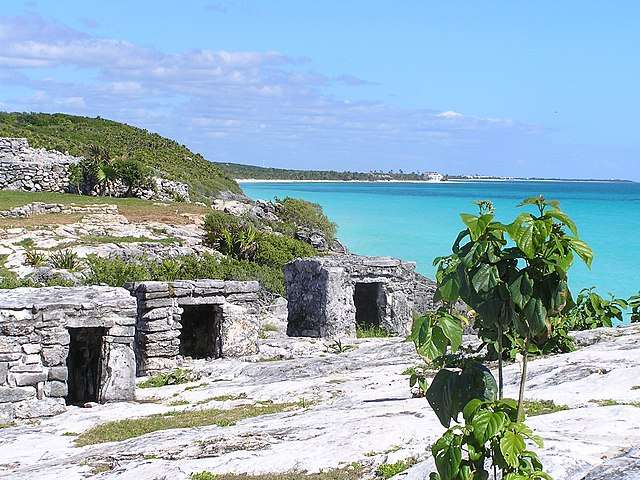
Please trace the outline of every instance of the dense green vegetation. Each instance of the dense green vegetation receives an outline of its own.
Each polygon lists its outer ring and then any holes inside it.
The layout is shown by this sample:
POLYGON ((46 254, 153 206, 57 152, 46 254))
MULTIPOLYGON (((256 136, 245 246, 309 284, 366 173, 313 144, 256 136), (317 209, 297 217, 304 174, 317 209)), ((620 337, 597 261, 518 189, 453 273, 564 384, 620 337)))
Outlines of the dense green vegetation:
MULTIPOLYGON (((426 397, 447 432, 431 447, 437 470, 429 475, 430 480, 466 480, 491 477, 518 480, 550 480, 536 453, 526 449, 528 440, 542 448, 542 441, 525 423, 527 362, 533 338, 543 347, 553 328, 551 319, 561 315, 570 298, 567 274, 576 255, 590 267, 593 255, 589 246, 579 239, 577 226, 560 208, 557 201, 547 201, 541 196, 523 200, 520 207, 535 207, 536 213, 523 212, 509 225, 496 221, 492 202, 478 202, 479 215, 460 214, 465 227, 454 242, 450 256, 435 258, 437 286, 436 299, 444 303, 437 313, 417 318, 414 322, 411 337, 419 354, 428 362, 441 367, 426 390, 426 397), (474 325, 483 344, 492 346, 498 357, 498 382, 476 353, 462 348, 462 333, 466 320, 452 308, 460 300, 476 311, 474 325), (511 340, 509 348, 516 348, 523 359, 518 400, 503 399, 503 357, 505 353, 505 339, 511 340), (459 423, 460 413, 465 421, 459 423)), ((542 408, 552 409, 551 404, 542 408)))
POLYGON ((377 171, 365 172, 361 172, 325 170, 302 170, 260 167, 258 166, 233 163, 218 163, 216 164, 232 178, 239 179, 280 180, 312 180, 357 181, 402 180, 412 180, 419 181, 426 180, 422 173, 416 172, 391 171, 387 172, 377 171))
POLYGON ((296 230, 301 227, 322 232, 326 238, 330 241, 335 239, 337 227, 335 223, 331 222, 324 213, 321 206, 318 204, 303 200, 289 197, 281 199, 276 197, 276 202, 279 219, 285 224, 285 228, 281 230, 283 233, 294 234, 294 226, 296 230))
POLYGON ((52 149, 78 156, 85 155, 89 145, 97 145, 108 150, 112 158, 121 158, 139 162, 157 171, 164 172, 164 177, 169 179, 187 183, 195 199, 207 199, 221 191, 241 192, 240 187, 214 164, 208 161, 201 155, 192 152, 183 145, 149 131, 106 119, 83 117, 64 114, 22 113, 8 113, 0 112, 0 137, 26 137, 32 147, 52 149))

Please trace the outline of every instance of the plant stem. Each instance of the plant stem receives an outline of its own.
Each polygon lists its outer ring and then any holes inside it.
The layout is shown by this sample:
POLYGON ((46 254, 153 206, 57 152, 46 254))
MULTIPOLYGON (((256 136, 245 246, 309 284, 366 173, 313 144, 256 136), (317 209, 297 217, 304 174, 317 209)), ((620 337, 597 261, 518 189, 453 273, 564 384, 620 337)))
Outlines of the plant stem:
POLYGON ((499 400, 503 399, 503 338, 502 327, 500 324, 498 327, 498 374, 499 400))
POLYGON ((521 376, 519 389, 518 408, 518 420, 521 421, 524 419, 524 411, 523 413, 524 405, 523 406, 524 398, 524 393, 526 380, 527 370, 527 365, 529 345, 530 340, 528 335, 525 339, 525 346, 523 354, 523 363, 521 376))

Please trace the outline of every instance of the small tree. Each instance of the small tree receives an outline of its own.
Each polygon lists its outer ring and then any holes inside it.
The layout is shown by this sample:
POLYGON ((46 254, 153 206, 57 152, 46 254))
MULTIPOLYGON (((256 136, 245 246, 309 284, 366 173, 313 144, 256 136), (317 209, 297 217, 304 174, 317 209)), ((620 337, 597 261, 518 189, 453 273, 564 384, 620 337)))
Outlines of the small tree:
POLYGON ((115 176, 124 183, 127 188, 126 195, 128 197, 133 195, 134 190, 141 188, 149 187, 151 184, 151 171, 146 165, 139 161, 134 159, 123 158, 115 161, 114 164, 115 176))
POLYGON ((426 397, 443 425, 447 427, 463 412, 466 426, 451 427, 432 449, 438 470, 431 478, 445 480, 468 480, 489 478, 484 463, 491 460, 495 479, 499 469, 503 478, 516 480, 548 478, 534 453, 526 451, 526 438, 542 444, 524 423, 523 405, 528 356, 531 340, 548 338, 552 327, 551 318, 560 314, 570 297, 566 275, 576 254, 590 266, 592 259, 591 249, 579 238, 576 225, 560 208, 557 202, 535 197, 524 200, 519 206, 536 206, 537 214, 521 213, 511 224, 505 225, 495 220, 493 205, 489 202, 478 202, 479 215, 461 214, 466 228, 458 234, 452 248, 452 255, 437 258, 433 263, 438 267, 436 296, 444 305, 433 315, 421 317, 414 322, 412 337, 420 354, 443 367, 436 375, 426 393, 426 397), (478 363, 478 358, 456 353, 460 349, 464 317, 457 315, 452 307, 460 299, 477 312, 475 326, 484 345, 490 345, 498 352, 498 385, 490 371, 478 363), (506 333, 520 346, 523 359, 518 402, 503 399, 503 344, 506 333))

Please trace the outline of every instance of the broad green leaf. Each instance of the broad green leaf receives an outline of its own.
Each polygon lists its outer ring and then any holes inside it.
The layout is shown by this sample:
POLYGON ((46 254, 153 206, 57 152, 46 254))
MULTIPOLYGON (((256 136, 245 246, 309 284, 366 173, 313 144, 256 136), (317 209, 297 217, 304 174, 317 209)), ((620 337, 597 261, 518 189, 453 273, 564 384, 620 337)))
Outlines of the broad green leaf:
POLYGON ((574 221, 567 215, 559 209, 553 209, 545 213, 546 215, 560 222, 569 228, 572 233, 576 236, 578 236, 578 232, 577 227, 574 221))
POLYGON ((447 277, 444 283, 438 286, 438 290, 441 299, 450 302, 454 302, 458 299, 460 287, 459 282, 453 275, 447 277))
POLYGON ((593 252, 591 248, 583 241, 576 238, 570 238, 570 246, 573 250, 584 262, 590 269, 592 264, 593 258, 593 252))
POLYGON ((480 236, 484 233, 487 227, 493 218, 493 215, 487 214, 477 216, 469 214, 463 213, 460 216, 463 222, 468 227, 471 237, 473 241, 477 241, 480 236))
POLYGON ((461 441, 461 437, 455 436, 450 444, 446 448, 439 451, 434 458, 438 472, 442 480, 454 480, 458 474, 462 459, 462 451, 460 445, 461 441))
POLYGON ((445 335, 449 340, 453 352, 456 352, 462 343, 462 337, 463 329, 462 320, 460 317, 449 314, 445 314, 438 317, 438 323, 445 335))
POLYGON ((525 442, 522 436, 512 431, 506 431, 500 442, 500 450, 505 460, 511 467, 516 468, 519 464, 519 456, 526 448, 525 442))
POLYGON ((484 410, 476 414, 473 419, 471 424, 473 428, 473 433, 474 437, 479 444, 482 445, 495 436, 504 426, 506 422, 506 417, 502 412, 494 413, 488 410, 484 410))
POLYGON ((482 264, 474 274, 472 280, 472 285, 477 292, 487 292, 496 286, 499 281, 499 274, 496 266, 487 264, 482 264))
POLYGON ((463 410, 463 416, 466 422, 470 422, 478 408, 482 405, 483 401, 477 398, 473 399, 466 404, 463 410))
POLYGON ((533 292, 533 284, 527 272, 523 271, 509 286, 509 291, 513 302, 518 308, 523 309, 526 304, 529 300, 533 292))
POLYGON ((529 335, 534 336, 547 330, 546 317, 546 309, 540 299, 535 298, 531 298, 525 306, 523 313, 528 323, 530 331, 529 330, 529 335))
POLYGON ((426 398, 443 426, 448 428, 452 418, 459 412, 454 412, 453 409, 455 402, 453 396, 455 393, 455 386, 458 375, 457 373, 446 369, 441 369, 434 378, 426 393, 426 398))
POLYGON ((529 214, 525 214, 526 217, 519 216, 508 228, 508 232, 510 236, 514 241, 520 250, 524 253, 527 258, 532 258, 535 256, 534 235, 534 220, 529 214))

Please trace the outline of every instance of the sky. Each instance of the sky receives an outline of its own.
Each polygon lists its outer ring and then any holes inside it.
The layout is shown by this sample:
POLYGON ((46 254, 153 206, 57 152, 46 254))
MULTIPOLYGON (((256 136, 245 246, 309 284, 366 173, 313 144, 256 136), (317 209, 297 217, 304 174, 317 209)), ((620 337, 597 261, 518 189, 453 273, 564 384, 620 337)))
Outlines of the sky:
POLYGON ((443 173, 578 178, 622 178, 640 180, 640 2, 621 0, 616 2, 554 1, 518 2, 508 1, 342 0, 310 1, 113 0, 100 2, 69 0, 2 0, 0 15, 0 110, 58 112, 109 118, 142 127, 175 139, 214 161, 292 168, 351 170, 439 171, 443 173))

